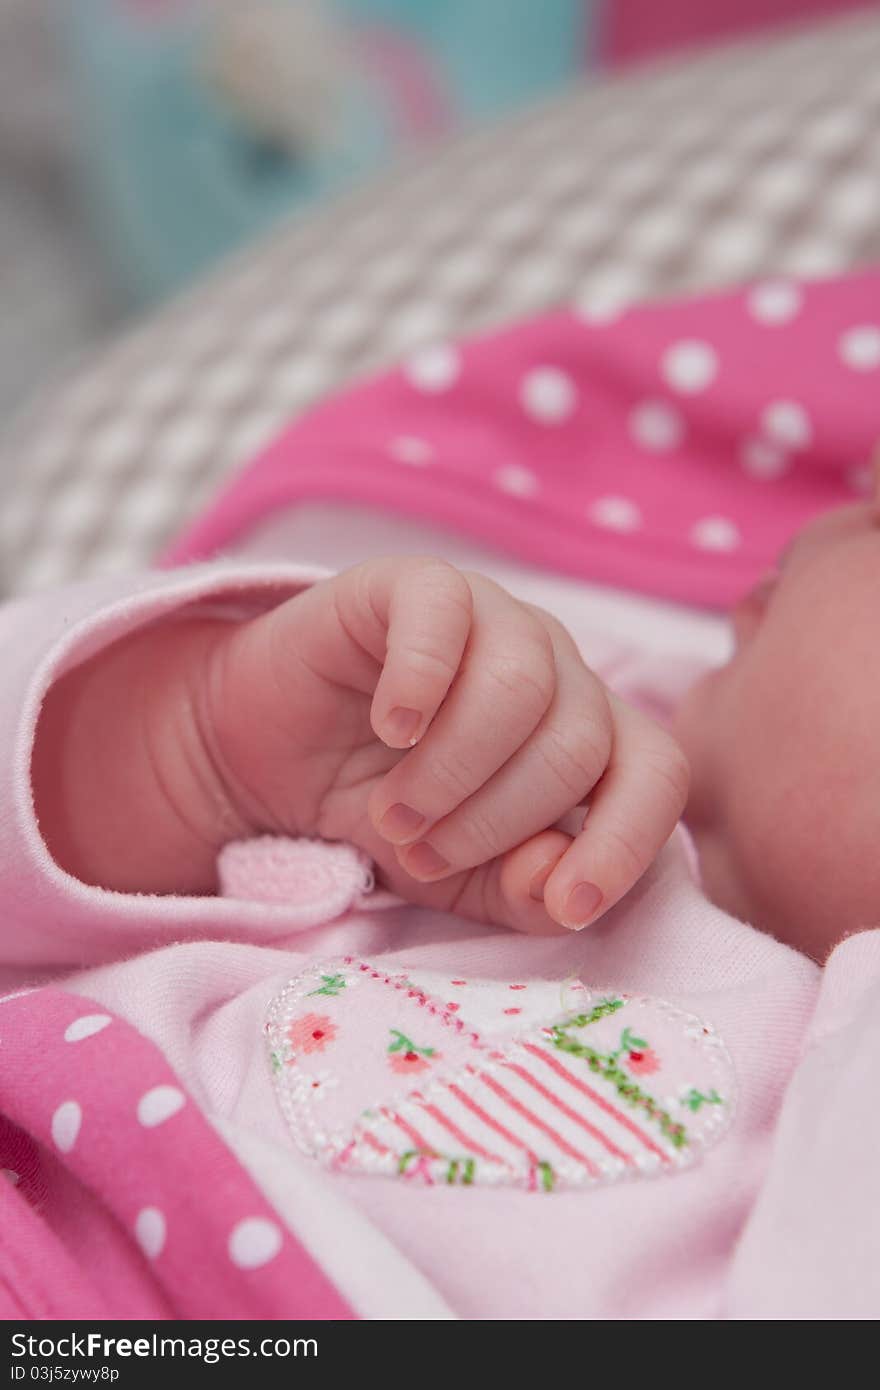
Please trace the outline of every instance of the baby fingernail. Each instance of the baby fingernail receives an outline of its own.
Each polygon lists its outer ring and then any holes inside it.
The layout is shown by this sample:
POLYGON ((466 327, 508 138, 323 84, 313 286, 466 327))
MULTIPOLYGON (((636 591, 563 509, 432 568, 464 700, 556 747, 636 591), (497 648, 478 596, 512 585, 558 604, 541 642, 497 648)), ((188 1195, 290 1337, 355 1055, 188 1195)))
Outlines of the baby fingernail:
POLYGON ((414 744, 416 740, 416 734, 421 721, 421 715, 419 711, 403 707, 394 707, 385 720, 386 740, 396 746, 403 744, 414 744))
POLYGON ((594 884, 587 882, 582 882, 575 885, 568 895, 565 906, 565 925, 574 930, 584 927, 595 914, 603 899, 602 891, 594 884))
POLYGON ((386 811, 379 822, 378 829, 382 837, 394 843, 403 843, 415 837, 425 822, 425 817, 406 804, 396 802, 386 811))
POLYGON ((544 887, 555 865, 556 861, 551 860, 542 865, 533 875, 529 885, 529 895, 531 899, 543 903, 544 893, 544 887))
POLYGON ((450 867, 448 862, 427 842, 421 842, 410 849, 406 854, 404 863, 407 870, 419 878, 432 876, 445 871, 450 867))

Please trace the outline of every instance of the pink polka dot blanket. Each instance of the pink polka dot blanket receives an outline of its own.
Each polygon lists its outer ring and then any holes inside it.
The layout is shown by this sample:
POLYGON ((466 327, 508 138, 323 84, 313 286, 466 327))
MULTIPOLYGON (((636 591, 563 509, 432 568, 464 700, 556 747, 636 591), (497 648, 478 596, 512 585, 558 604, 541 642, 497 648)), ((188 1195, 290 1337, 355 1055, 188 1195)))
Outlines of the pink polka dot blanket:
POLYGON ((785 542, 809 517, 868 491, 871 459, 880 438, 880 269, 805 284, 782 278, 711 296, 627 308, 601 303, 581 312, 563 309, 472 341, 426 345, 395 371, 327 400, 284 432, 233 482, 163 558, 170 563, 209 556, 230 545, 255 522, 299 500, 340 498, 412 515, 470 533, 531 563, 576 576, 704 606, 725 607, 758 578, 785 542))
POLYGON ((153 1319, 352 1318, 353 1311, 274 1210, 190 1096, 158 1048, 123 1019, 70 992, 50 987, 0 999, 0 1283, 0 1319, 141 1318, 153 1319))

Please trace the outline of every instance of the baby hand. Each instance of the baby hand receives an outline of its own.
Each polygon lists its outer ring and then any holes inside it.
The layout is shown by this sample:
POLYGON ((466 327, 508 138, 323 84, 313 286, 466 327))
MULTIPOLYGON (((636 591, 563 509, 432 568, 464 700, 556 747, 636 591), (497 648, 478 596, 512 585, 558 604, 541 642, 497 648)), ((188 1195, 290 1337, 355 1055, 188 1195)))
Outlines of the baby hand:
MULTIPOLYGON (((105 885, 167 891, 205 891, 213 884, 215 854, 227 840, 263 831, 349 840, 372 856, 388 888, 412 901, 532 932, 583 926, 620 898, 644 872, 674 828, 687 796, 687 764, 676 742, 653 722, 612 695, 584 663, 562 624, 479 574, 464 574, 438 559, 392 558, 369 561, 316 585, 259 617, 233 626, 198 618, 154 629, 118 645, 129 669, 115 672, 130 690, 138 662, 166 672, 151 717, 138 726, 153 746, 127 759, 127 801, 165 809, 160 858, 149 862, 149 837, 140 849, 141 868, 125 863, 126 883, 106 881, 122 869, 119 846, 95 878, 94 846, 88 877, 105 885), (589 814, 578 813, 574 836, 556 825, 589 797, 589 814)), ((92 664, 109 669, 112 647, 92 664)), ((116 812, 131 827, 132 806, 116 812)))

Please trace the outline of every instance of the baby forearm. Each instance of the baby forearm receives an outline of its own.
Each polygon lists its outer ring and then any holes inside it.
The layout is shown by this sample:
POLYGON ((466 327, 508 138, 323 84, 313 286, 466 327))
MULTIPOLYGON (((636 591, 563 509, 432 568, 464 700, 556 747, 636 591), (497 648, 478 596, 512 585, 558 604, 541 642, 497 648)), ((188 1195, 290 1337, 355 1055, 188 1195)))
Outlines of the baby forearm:
POLYGON ((211 744, 211 723, 205 708, 210 683, 204 678, 217 643, 228 637, 229 623, 194 617, 156 625, 117 643, 59 679, 49 691, 40 715, 32 765, 35 807, 42 834, 54 859, 63 869, 86 883, 116 891, 155 893, 207 893, 215 890, 217 850, 227 841, 246 832, 246 826, 233 805, 211 744))

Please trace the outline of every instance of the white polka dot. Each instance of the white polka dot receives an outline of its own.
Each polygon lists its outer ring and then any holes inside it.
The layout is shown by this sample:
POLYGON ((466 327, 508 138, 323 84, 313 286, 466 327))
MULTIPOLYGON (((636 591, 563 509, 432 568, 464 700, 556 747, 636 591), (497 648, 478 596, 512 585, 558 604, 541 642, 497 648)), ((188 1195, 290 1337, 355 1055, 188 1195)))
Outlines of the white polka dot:
POLYGON ((60 1151, 66 1153, 72 1150, 76 1142, 82 1121, 82 1110, 78 1102, 70 1100, 61 1104, 54 1112, 51 1123, 51 1131, 53 1142, 60 1151))
POLYGON ((405 367, 405 373, 411 384, 421 391, 429 393, 440 393, 452 386, 457 378, 460 370, 460 360, 457 352, 452 346, 444 344, 434 344, 420 349, 412 355, 405 367))
POLYGON ((84 1015, 71 1023, 64 1032, 64 1040, 68 1042, 77 1042, 89 1038, 106 1028, 112 1021, 111 1016, 104 1014, 84 1015))
POLYGON ((700 519, 691 529, 691 539, 694 545, 703 550, 725 552, 736 549, 740 542, 740 534, 735 524, 727 518, 719 516, 711 516, 700 519))
POLYGON ((651 451, 663 452, 673 449, 679 445, 684 435, 684 422, 678 410, 670 404, 661 400, 646 400, 635 406, 629 417, 629 428, 632 437, 637 444, 651 451))
POLYGON ((621 532, 631 532, 639 529, 642 523, 642 515, 637 505, 627 498, 619 496, 608 496, 597 499, 588 509, 588 515, 594 523, 605 528, 621 532))
POLYGON ((166 1221, 162 1211, 154 1207, 146 1207, 139 1212, 135 1222, 135 1234, 138 1242, 145 1255, 151 1259, 155 1259, 161 1252, 164 1246, 166 1238, 166 1221))
POLYGON ((788 400, 779 400, 768 403, 762 414, 762 425, 765 434, 776 443, 785 448, 797 449, 806 447, 812 439, 812 427, 810 419, 804 407, 797 402, 788 400))
POLYGON ((433 458, 433 448, 424 440, 415 436, 399 436, 390 443, 390 452, 397 461, 415 466, 423 466, 429 464, 433 458))
POLYGON ((521 400, 524 410, 534 420, 540 423, 554 425, 563 423, 569 419, 577 406, 577 390, 570 377, 560 369, 546 366, 534 368, 527 373, 522 383, 521 400))
POLYGON ((746 439, 742 447, 741 458, 743 469, 752 477, 764 480, 773 480, 783 475, 789 467, 789 460, 783 449, 773 442, 758 438, 746 439))
POLYGON ((669 347, 663 355, 661 368, 664 378, 672 388, 686 394, 696 394, 706 389, 715 378, 718 368, 718 360, 714 349, 706 342, 699 340, 682 340, 669 347))
POLYGON ((241 1268, 248 1269, 256 1268, 266 1264, 275 1257, 281 1248, 282 1236, 280 1229, 272 1222, 264 1218, 256 1217, 243 1220, 237 1224, 230 1235, 228 1245, 230 1258, 234 1264, 241 1268))
POLYGON ((532 497, 538 492, 539 488, 538 480, 533 472, 527 468, 517 465, 506 465, 496 470, 493 476, 493 482, 500 490, 510 495, 520 497, 532 497))
POLYGON ((161 1085, 151 1089, 142 1096, 137 1107, 137 1118, 143 1126, 150 1128, 159 1125, 179 1111, 185 1105, 185 1097, 178 1088, 168 1085, 161 1085))
POLYGON ((789 322, 800 310, 803 296, 800 287, 792 281, 779 280, 764 282, 753 287, 747 301, 750 313, 756 320, 765 325, 779 325, 789 322))
POLYGON ((838 349, 842 361, 850 368, 857 371, 870 371, 880 366, 880 327, 873 325, 861 325, 849 329, 839 338, 838 349))
POLYGON ((17 1186, 21 1179, 20 1173, 10 1168, 2 1168, 0 1171, 0 1175, 13 1186, 17 1186))

